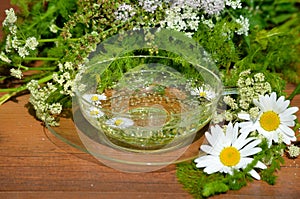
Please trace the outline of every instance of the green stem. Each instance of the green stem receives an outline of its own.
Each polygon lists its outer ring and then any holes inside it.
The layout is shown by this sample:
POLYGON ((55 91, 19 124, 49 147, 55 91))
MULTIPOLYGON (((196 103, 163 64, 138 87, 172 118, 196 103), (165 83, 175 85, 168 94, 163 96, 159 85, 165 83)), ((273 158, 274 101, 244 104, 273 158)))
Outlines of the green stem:
POLYGON ((56 69, 56 67, 36 67, 32 68, 28 68, 27 70, 31 70, 36 71, 34 70, 43 71, 52 71, 56 69))
MULTIPOLYGON (((61 40, 57 38, 49 38, 47 39, 39 39, 38 42, 40 43, 55 42, 61 40)), ((78 38, 70 38, 66 40, 70 41, 77 41, 80 39, 78 38)))
POLYGON ((55 61, 59 60, 59 58, 51 57, 25 57, 24 60, 31 61, 55 61))
POLYGON ((32 67, 34 68, 24 66, 20 64, 19 63, 18 67, 25 70, 26 71, 32 70, 35 71, 51 71, 56 69, 56 67, 32 67))
MULTIPOLYGON (((27 90, 27 85, 25 85, 15 88, 0 89, 0 92, 8 92, 10 93, 5 94, 4 95, 0 97, 0 105, 1 105, 12 97, 25 90, 27 90)), ((39 84, 47 82, 52 79, 52 74, 49 75, 38 80, 38 82, 39 84)))

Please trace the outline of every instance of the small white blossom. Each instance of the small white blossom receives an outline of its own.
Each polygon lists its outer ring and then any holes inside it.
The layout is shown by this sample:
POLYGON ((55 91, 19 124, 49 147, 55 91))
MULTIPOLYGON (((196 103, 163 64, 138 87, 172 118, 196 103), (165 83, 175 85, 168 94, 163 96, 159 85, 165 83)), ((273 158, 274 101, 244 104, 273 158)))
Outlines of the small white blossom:
POLYGON ((206 25, 211 29, 213 29, 215 25, 210 17, 210 19, 205 19, 203 15, 201 17, 201 22, 206 25))
POLYGON ((265 77, 263 73, 256 73, 254 76, 254 81, 257 82, 264 82, 265 81, 265 77))
POLYGON ((3 51, 0 53, 0 60, 1 60, 7 63, 11 63, 11 60, 7 57, 3 51))
POLYGON ((11 35, 7 35, 5 46, 5 50, 7 53, 11 52, 12 44, 12 40, 11 35))
POLYGON ((251 70, 249 69, 242 71, 239 75, 239 77, 246 77, 251 74, 251 70))
POLYGON ((134 125, 134 121, 128 118, 120 117, 117 117, 110 119, 106 121, 106 124, 114 128, 124 129, 129 127, 133 125, 134 125))
POLYGON ((72 70, 73 69, 73 65, 72 62, 65 62, 65 64, 64 65, 66 70, 72 70))
POLYGON ((238 9, 242 8, 242 5, 241 0, 225 0, 226 7, 227 6, 231 7, 234 9, 240 8, 238 9))
POLYGON ((210 88, 200 87, 196 87, 198 88, 192 88, 190 92, 191 94, 192 95, 205 98, 208 100, 211 100, 216 97, 216 93, 210 88))
POLYGON ((21 43, 20 42, 16 36, 14 36, 11 41, 11 45, 14 49, 18 50, 19 47, 21 43))
POLYGON ((131 5, 127 4, 123 3, 125 4, 121 4, 118 8, 117 11, 114 12, 115 16, 116 16, 116 20, 122 21, 126 21, 128 20, 135 15, 135 11, 133 7, 131 5))
POLYGON ((60 114, 62 110, 62 105, 59 103, 54 103, 50 105, 49 108, 51 114, 60 114))
POLYGON ((234 115, 229 111, 225 111, 224 116, 226 121, 232 121, 234 119, 234 115))
POLYGON ((13 69, 10 69, 11 76, 13 76, 19 79, 21 79, 23 75, 21 70, 20 69, 16 69, 12 68, 13 69))
POLYGON ((292 146, 291 144, 288 148, 288 152, 290 156, 294 158, 295 157, 299 156, 300 154, 300 148, 299 147, 292 144, 292 146))
POLYGON ((161 0, 139 0, 139 5, 143 7, 142 8, 147 12, 155 13, 153 12, 155 12, 157 8, 161 6, 162 2, 161 0))
POLYGON ((235 99, 233 99, 233 98, 229 96, 225 96, 223 99, 224 103, 231 107, 232 110, 234 110, 238 108, 238 106, 236 102, 235 103, 235 99))
POLYGON ((202 0, 200 4, 201 4, 201 8, 203 9, 206 14, 211 15, 218 15, 220 14, 222 10, 224 10, 225 7, 224 0, 202 0))
POLYGON ((95 107, 89 107, 89 109, 87 111, 88 115, 93 118, 99 118, 103 116, 104 116, 104 114, 99 108, 95 107))
POLYGON ((235 32, 239 35, 243 35, 247 36, 248 34, 250 23, 249 25, 249 20, 248 18, 244 18, 241 14, 240 17, 240 18, 235 20, 237 24, 238 23, 241 27, 237 30, 235 32))
POLYGON ((8 9, 10 10, 5 10, 6 16, 6 17, 3 22, 2 25, 5 26, 9 26, 14 24, 17 20, 17 16, 16 16, 13 8, 8 9))
POLYGON ((25 46, 29 48, 31 50, 35 50, 39 43, 38 42, 36 38, 34 37, 30 37, 26 39, 26 43, 25 46))
POLYGON ((245 79, 245 85, 247 86, 251 86, 253 84, 254 80, 250 77, 249 77, 245 79))
POLYGON ((184 1, 180 2, 176 1, 178 2, 173 3, 171 7, 165 11, 166 15, 165 19, 160 22, 161 27, 164 27, 168 29, 175 30, 177 31, 186 33, 187 36, 191 37, 195 31, 196 31, 201 20, 200 21, 200 16, 198 16, 198 7, 193 7, 196 6, 190 2, 192 1, 184 1))
POLYGON ((18 53, 21 58, 25 58, 28 54, 29 56, 29 51, 25 48, 27 47, 19 47, 18 49, 18 53))
POLYGON ((249 108, 250 104, 249 104, 248 100, 241 99, 240 101, 239 99, 239 106, 243 109, 247 110, 249 108))
POLYGON ((17 31, 17 26, 15 25, 11 25, 9 28, 9 30, 12 35, 16 35, 17 31))
POLYGON ((57 33, 59 29, 57 25, 53 24, 51 24, 49 28, 52 33, 57 33))
POLYGON ((88 102, 96 106, 100 106, 102 102, 100 102, 107 99, 107 95, 106 97, 105 93, 101 93, 103 94, 85 94, 83 95, 83 99, 84 99, 88 102))
POLYGON ((251 109, 250 107, 249 114, 251 119, 253 119, 257 118, 260 112, 259 108, 257 107, 252 107, 251 109))

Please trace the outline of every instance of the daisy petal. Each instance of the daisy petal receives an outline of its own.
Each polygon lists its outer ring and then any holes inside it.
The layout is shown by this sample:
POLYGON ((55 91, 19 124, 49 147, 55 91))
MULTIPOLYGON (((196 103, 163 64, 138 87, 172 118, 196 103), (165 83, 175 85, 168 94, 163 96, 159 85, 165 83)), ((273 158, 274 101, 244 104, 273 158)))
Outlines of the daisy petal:
POLYGON ((249 170, 249 174, 254 178, 257 180, 260 180, 261 179, 259 174, 253 169, 250 171, 249 170))
POLYGON ((292 129, 285 125, 279 125, 279 128, 282 132, 283 133, 291 137, 291 136, 295 136, 295 133, 292 129))

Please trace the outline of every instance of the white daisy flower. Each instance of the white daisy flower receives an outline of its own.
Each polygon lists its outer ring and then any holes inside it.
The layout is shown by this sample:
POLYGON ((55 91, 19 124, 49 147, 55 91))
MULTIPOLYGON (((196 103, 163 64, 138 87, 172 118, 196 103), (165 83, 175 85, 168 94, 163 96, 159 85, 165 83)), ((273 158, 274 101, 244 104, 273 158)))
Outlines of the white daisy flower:
POLYGON ((273 140, 276 144, 281 140, 280 137, 282 138, 282 141, 287 144, 291 144, 291 141, 296 141, 295 132, 289 127, 293 127, 295 124, 296 115, 292 115, 300 109, 297 107, 292 107, 288 108, 290 101, 286 99, 282 96, 277 99, 277 96, 275 92, 273 92, 269 95, 259 96, 259 100, 254 100, 253 102, 260 110, 257 118, 251 119, 250 114, 239 114, 238 117, 247 121, 240 123, 241 132, 249 133, 257 130, 259 134, 260 134, 267 139, 270 147, 273 140))
MULTIPOLYGON (((249 157, 261 151, 262 149, 256 146, 262 141, 252 137, 247 137, 246 133, 239 134, 239 125, 237 124, 233 125, 230 121, 226 129, 226 132, 218 125, 211 127, 211 134, 208 132, 205 133, 206 138, 209 144, 210 145, 203 145, 199 148, 208 154, 195 159, 196 167, 201 168, 205 167, 204 172, 211 174, 217 172, 228 173, 232 175, 234 170, 238 170, 246 168, 248 164, 252 162, 253 158, 249 157)), ((258 180, 261 180, 259 175, 253 168, 249 173, 251 176, 258 180)), ((262 162, 258 161, 258 163, 254 166, 257 168, 264 169, 267 167, 262 162)))
POLYGON ((107 98, 105 94, 104 93, 100 95, 98 94, 84 94, 83 97, 85 100, 93 104, 94 105, 98 106, 101 105, 101 100, 106 100, 107 98))
POLYGON ((106 124, 110 126, 115 128, 119 128, 122 129, 127 128, 133 125, 134 124, 133 120, 129 119, 130 118, 120 117, 116 117, 111 119, 110 119, 106 121, 106 124))
POLYGON ((95 118, 99 118, 103 116, 105 114, 98 108, 94 107, 90 107, 87 111, 87 113, 90 117, 95 118))
POLYGON ((208 88, 209 89, 205 89, 205 87, 200 87, 196 88, 193 88, 190 93, 191 93, 191 95, 202 97, 207 99, 208 100, 212 100, 216 95, 216 94, 213 90, 208 88))

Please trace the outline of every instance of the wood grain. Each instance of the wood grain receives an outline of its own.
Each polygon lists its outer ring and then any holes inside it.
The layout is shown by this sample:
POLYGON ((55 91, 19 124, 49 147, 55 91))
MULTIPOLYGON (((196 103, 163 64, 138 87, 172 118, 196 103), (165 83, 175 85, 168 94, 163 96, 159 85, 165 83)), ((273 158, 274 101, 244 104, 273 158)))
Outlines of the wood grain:
MULTIPOLYGON (((0 198, 29 198, 33 199, 38 198, 70 198, 75 199, 83 198, 87 199, 91 198, 114 198, 118 199, 135 198, 167 198, 174 199, 186 198, 184 199, 193 198, 182 187, 177 181, 175 174, 175 165, 171 165, 158 171, 140 174, 128 173, 120 172, 105 166, 88 154, 81 151, 59 140, 46 129, 30 112, 27 105, 28 103, 29 95, 23 95, 14 98, 0 107, 0 198)), ((212 198, 262 198, 266 199, 277 198, 299 198, 300 194, 300 172, 299 168, 300 162, 300 158, 292 159, 285 158, 286 161, 281 170, 277 172, 278 178, 276 185, 272 186, 260 181, 254 181, 247 186, 238 191, 230 191, 226 194, 222 194, 212 198)), ((1 14, 1 20, 3 20, 3 10, 9 7, 9 1, 5 0, 1 0, 0 8, 1 14)), ((300 106, 300 96, 297 96, 292 103, 293 106, 300 106)), ((293 85, 288 85, 287 92, 291 92, 294 87, 293 85)), ((296 114, 300 119, 300 112, 296 114)))

